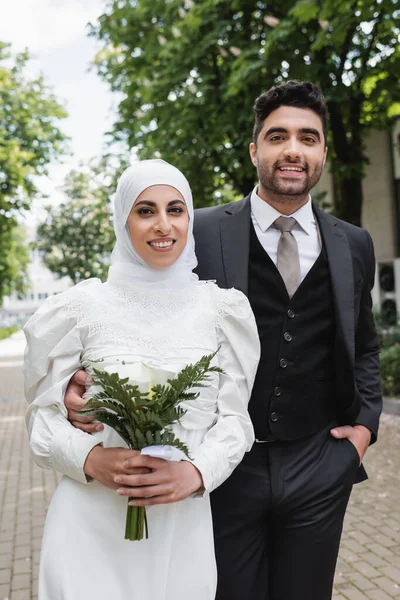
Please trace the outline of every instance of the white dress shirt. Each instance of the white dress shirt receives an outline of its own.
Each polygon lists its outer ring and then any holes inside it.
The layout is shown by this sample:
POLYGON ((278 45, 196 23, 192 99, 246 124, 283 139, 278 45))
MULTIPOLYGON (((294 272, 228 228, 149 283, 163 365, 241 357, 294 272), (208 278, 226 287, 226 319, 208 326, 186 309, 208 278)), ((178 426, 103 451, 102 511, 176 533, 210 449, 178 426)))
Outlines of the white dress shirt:
POLYGON ((285 217, 289 216, 296 219, 296 223, 292 230, 292 233, 298 243, 301 277, 301 282, 303 280, 317 259, 321 251, 321 245, 320 238, 316 221, 312 208, 311 197, 308 199, 307 203, 291 215, 282 215, 278 211, 257 195, 257 186, 253 191, 251 197, 251 218, 258 238, 263 248, 268 254, 276 266, 277 264, 277 247, 281 232, 273 226, 274 221, 281 216, 285 217))

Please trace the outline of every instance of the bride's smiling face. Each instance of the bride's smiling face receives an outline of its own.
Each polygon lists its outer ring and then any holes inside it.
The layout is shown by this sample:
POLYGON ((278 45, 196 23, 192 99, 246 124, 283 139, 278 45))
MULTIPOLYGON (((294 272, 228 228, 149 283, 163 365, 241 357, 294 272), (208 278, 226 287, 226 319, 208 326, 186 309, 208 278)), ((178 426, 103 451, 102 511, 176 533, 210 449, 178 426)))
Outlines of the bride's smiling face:
POLYGON ((127 223, 133 248, 149 266, 160 269, 166 268, 173 265, 182 253, 187 243, 189 219, 187 208, 183 197, 180 192, 171 186, 165 185, 155 185, 147 188, 138 196, 127 219, 127 223))

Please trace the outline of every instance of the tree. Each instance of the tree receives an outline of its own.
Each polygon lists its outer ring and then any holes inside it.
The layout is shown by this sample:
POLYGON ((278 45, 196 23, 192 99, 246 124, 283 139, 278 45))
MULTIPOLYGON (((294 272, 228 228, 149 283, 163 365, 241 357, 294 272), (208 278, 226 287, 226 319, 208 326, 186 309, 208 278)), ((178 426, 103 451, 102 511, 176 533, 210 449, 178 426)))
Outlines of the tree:
POLYGON ((36 247, 43 253, 43 263, 59 277, 68 276, 74 284, 90 277, 98 277, 104 281, 106 277, 110 260, 110 253, 114 244, 114 233, 111 222, 110 196, 115 192, 116 178, 126 163, 124 158, 106 156, 99 160, 93 160, 90 164, 71 171, 66 178, 64 188, 68 200, 57 206, 48 206, 46 220, 38 226, 36 247))
POLYGON ((29 251, 25 235, 23 228, 17 226, 12 228, 6 229, 0 237, 0 257, 4 257, 0 262, 0 298, 15 292, 22 295, 26 292, 29 282, 27 271, 29 262, 29 251))
POLYGON ((247 155, 253 121, 251 106, 258 95, 272 85, 290 78, 309 79, 322 85, 331 115, 331 155, 336 188, 335 206, 337 214, 355 223, 360 223, 362 196, 361 180, 367 159, 364 152, 363 137, 368 128, 387 125, 391 115, 400 111, 398 77, 400 64, 399 13, 394 0, 286 0, 269 3, 258 0, 141 0, 112 0, 91 33, 104 43, 95 60, 99 74, 124 97, 119 104, 119 116, 112 133, 113 137, 135 147, 140 157, 154 156, 156 152, 183 170, 191 181, 196 205, 207 205, 225 198, 248 193, 255 180, 254 169, 247 155))
POLYGON ((268 38, 266 45, 266 56, 280 65, 283 71, 281 77, 297 77, 317 81, 324 91, 330 114, 330 129, 332 174, 335 188, 335 213, 340 217, 357 225, 361 225, 362 199, 362 180, 368 159, 365 153, 364 139, 369 129, 389 126, 391 117, 400 113, 400 90, 398 85, 400 64, 400 13, 393 0, 325 0, 321 3, 311 0, 298 1, 285 17, 281 19, 268 38))
POLYGON ((5 293, 9 293, 13 290, 22 291, 23 272, 26 267, 25 254, 22 250, 20 234, 16 230, 17 225, 16 216, 21 209, 29 209, 30 202, 38 192, 34 180, 35 176, 46 174, 47 165, 66 150, 66 138, 58 128, 59 121, 68 116, 41 77, 29 78, 25 76, 25 69, 29 59, 27 52, 19 54, 12 60, 8 45, 0 42, 0 304, 5 293), (15 255, 18 246, 21 259, 17 265, 19 258, 15 255))

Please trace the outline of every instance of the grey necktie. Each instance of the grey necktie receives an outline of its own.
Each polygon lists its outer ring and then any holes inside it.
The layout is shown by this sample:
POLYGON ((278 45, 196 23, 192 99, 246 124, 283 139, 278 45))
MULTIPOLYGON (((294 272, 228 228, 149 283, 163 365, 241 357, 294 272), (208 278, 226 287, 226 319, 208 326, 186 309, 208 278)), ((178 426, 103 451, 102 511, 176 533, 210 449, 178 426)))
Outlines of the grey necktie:
POLYGON ((290 298, 294 295, 301 282, 300 262, 297 242, 292 233, 292 229, 297 222, 295 218, 281 216, 275 220, 274 227, 281 231, 281 235, 279 239, 277 251, 277 266, 280 273, 285 284, 288 294, 290 298))

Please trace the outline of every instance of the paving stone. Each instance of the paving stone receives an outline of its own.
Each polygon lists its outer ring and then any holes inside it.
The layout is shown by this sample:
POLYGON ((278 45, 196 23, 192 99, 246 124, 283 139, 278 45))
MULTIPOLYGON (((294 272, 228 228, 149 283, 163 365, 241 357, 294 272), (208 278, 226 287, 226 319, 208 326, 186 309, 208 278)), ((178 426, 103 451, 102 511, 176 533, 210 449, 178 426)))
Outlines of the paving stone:
POLYGON ((12 542, 14 538, 14 532, 12 530, 8 531, 2 532, 0 539, 2 544, 6 542, 12 542))
POLYGON ((354 586, 351 584, 342 584, 340 587, 341 594, 347 599, 350 600, 365 600, 365 594, 359 590, 354 586))
POLYGON ((348 533, 349 537, 353 539, 363 546, 368 547, 368 543, 369 544, 371 539, 370 536, 366 535, 364 532, 356 530, 357 531, 352 531, 348 533))
POLYGON ((385 566, 380 569, 383 573, 398 584, 400 585, 400 570, 392 566, 385 566))
POLYGON ((10 568, 12 563, 11 556, 10 554, 2 554, 4 555, 0 555, 0 570, 8 568, 10 568))
POLYGON ((0 584, 6 584, 10 582, 11 578, 11 568, 7 568, 5 569, 1 569, 0 572, 0 584))
POLYGON ((360 544, 356 541, 348 538, 347 540, 343 542, 343 544, 353 555, 357 555, 365 551, 366 549, 365 547, 360 544))
POLYGON ((374 553, 381 557, 381 558, 386 559, 391 556, 391 550, 377 543, 373 543, 371 544, 370 545, 370 550, 374 553))
POLYGON ((352 551, 348 549, 347 545, 345 540, 342 540, 341 547, 340 555, 344 561, 350 564, 358 560, 358 556, 352 551))
POLYGON ((389 551, 392 547, 397 545, 397 541, 396 541, 381 533, 379 533, 379 534, 375 536, 375 540, 382 546, 389 549, 389 551))
POLYGON ((352 565, 353 568, 360 572, 363 576, 368 578, 371 579, 379 576, 379 571, 365 561, 360 561, 358 562, 354 562, 352 565))
POLYGON ((389 596, 382 590, 372 590, 374 591, 370 591, 366 592, 368 598, 372 600, 392 600, 393 596, 389 596))
POLYGON ((14 554, 14 558, 17 559, 25 558, 29 558, 31 554, 31 549, 30 545, 24 545, 22 546, 17 546, 15 549, 14 554))
POLYGON ((400 586, 392 580, 387 577, 381 577, 373 580, 373 581, 377 587, 383 590, 391 597, 396 598, 400 598, 400 586))
POLYGON ((8 600, 10 593, 10 585, 8 584, 0 584, 0 600, 8 600))
POLYGON ((376 586, 371 580, 356 572, 354 572, 349 574, 348 573, 347 577, 359 590, 363 591, 373 589, 377 588, 376 587, 376 586))
POLYGON ((21 590, 31 589, 31 575, 29 574, 14 574, 11 581, 11 587, 12 591, 21 590))
POLYGON ((372 552, 367 552, 369 553, 365 553, 360 557, 370 563, 371 565, 378 568, 381 566, 386 566, 387 562, 377 555, 372 552))
POLYGON ((26 558, 24 559, 20 559, 14 560, 12 568, 13 570, 13 574, 26 574, 31 573, 32 570, 30 558, 26 558))
POLYGON ((398 545, 399 538, 400 524, 399 525, 398 523, 397 528, 391 528, 390 526, 386 525, 380 527, 380 533, 395 541, 395 545, 398 545))
POLYGON ((30 588, 28 589, 18 590, 12 591, 11 595, 10 600, 31 600, 31 592, 30 588))

